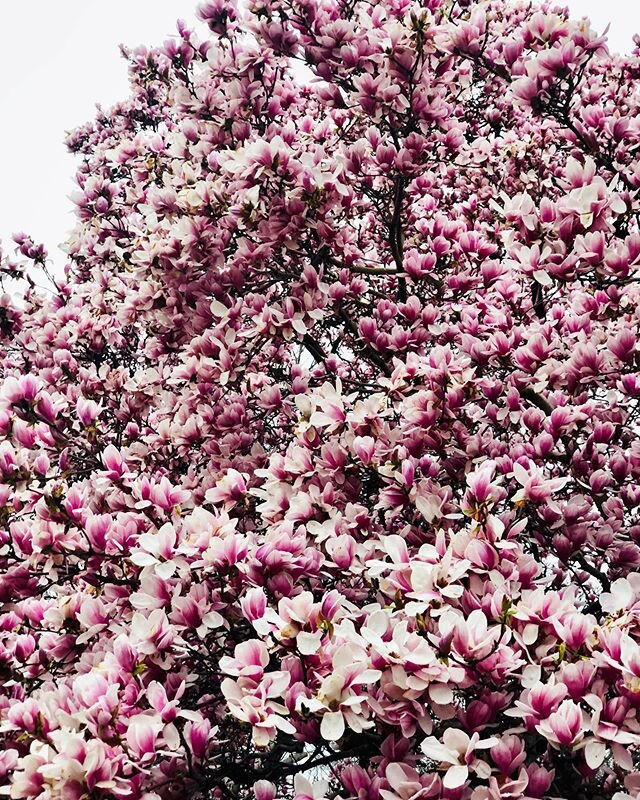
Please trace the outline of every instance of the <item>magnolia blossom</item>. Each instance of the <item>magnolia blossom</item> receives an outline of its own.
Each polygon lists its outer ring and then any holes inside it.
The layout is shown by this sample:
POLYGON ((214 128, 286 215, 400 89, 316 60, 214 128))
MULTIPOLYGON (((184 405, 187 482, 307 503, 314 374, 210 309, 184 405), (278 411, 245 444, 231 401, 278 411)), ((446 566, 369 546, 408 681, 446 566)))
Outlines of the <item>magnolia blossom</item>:
POLYGON ((529 500, 535 502, 539 502, 545 500, 549 500, 552 494, 560 490, 570 479, 566 477, 562 478, 546 479, 536 470, 529 472, 526 468, 519 464, 515 464, 513 472, 517 481, 521 484, 522 488, 513 495, 513 502, 518 503, 529 500))
POLYGON ((441 769, 446 770, 443 780, 443 787, 450 789, 454 789, 463 785, 469 779, 470 770, 482 777, 488 777, 491 771, 487 763, 476 756, 475 751, 488 749, 498 744, 499 740, 495 738, 480 739, 479 734, 475 733, 470 737, 463 731, 453 728, 449 728, 444 733, 441 742, 435 737, 426 737, 421 746, 422 752, 429 758, 441 764, 441 769))
POLYGON ((640 580, 637 575, 633 574, 626 578, 620 578, 613 582, 609 592, 603 592, 601 596, 601 606, 603 610, 611 614, 617 614, 631 609, 640 599, 640 580))
POLYGON ((314 712, 324 709, 320 730, 322 737, 328 741, 337 741, 343 736, 347 724, 354 732, 359 732, 371 726, 368 715, 364 685, 377 681, 381 673, 377 670, 367 668, 362 652, 353 646, 343 645, 334 654, 332 660, 332 673, 322 680, 316 696, 311 698, 299 697, 298 707, 314 712))
POLYGON ((540 722, 535 728, 554 744, 560 746, 567 746, 575 744, 582 737, 585 725, 583 712, 577 704, 570 700, 564 700, 556 711, 540 722))
POLYGON ((238 645, 235 649, 233 658, 228 657, 224 657, 220 660, 219 665, 224 672, 229 675, 244 677, 259 681, 264 674, 264 671, 269 662, 269 654, 266 646, 263 641, 255 640, 251 640, 238 645))
POLYGON ((273 699, 282 696, 289 684, 290 676, 283 672, 273 672, 265 675, 259 683, 247 678, 241 678, 237 681, 227 678, 222 681, 221 688, 231 712, 238 719, 252 725, 252 740, 257 747, 266 747, 276 735, 278 730, 291 734, 295 733, 296 729, 285 717, 288 713, 288 708, 273 699))
POLYGON ((167 523, 154 533, 142 534, 138 539, 138 545, 140 549, 131 555, 131 561, 138 566, 145 567, 153 567, 156 574, 163 579, 170 578, 174 573, 177 566, 173 558, 176 541, 176 533, 171 523, 167 523))

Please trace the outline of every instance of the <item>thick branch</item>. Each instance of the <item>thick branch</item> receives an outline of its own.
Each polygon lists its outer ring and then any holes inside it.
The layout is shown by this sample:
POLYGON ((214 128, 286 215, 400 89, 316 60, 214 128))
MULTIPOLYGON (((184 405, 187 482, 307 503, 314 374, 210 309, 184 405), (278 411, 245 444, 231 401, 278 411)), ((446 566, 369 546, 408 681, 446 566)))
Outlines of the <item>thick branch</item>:
POLYGON ((542 411, 548 416, 552 413, 553 409, 546 399, 529 387, 526 387, 520 391, 520 395, 542 411))
POLYGON ((406 302, 407 298, 407 293, 406 280, 403 273, 404 247, 404 235, 402 223, 402 213, 406 178, 402 176, 398 176, 395 180, 394 185, 394 201, 393 210, 389 226, 389 243, 391 251, 398 273, 398 302, 406 302))
POLYGON ((324 363, 326 359, 326 355, 321 345, 308 333, 306 333, 302 340, 303 345, 315 360, 317 363, 324 363))
POLYGON ((573 554, 573 556, 580 566, 582 570, 586 572, 599 581, 604 591, 609 592, 611 588, 611 583, 608 577, 602 573, 595 567, 588 562, 583 554, 579 551, 573 554))
MULTIPOLYGON (((365 342, 361 342, 361 349, 379 368, 383 372, 386 377, 390 376, 391 371, 388 365, 384 359, 372 346, 365 342)), ((357 327, 349 315, 341 307, 338 313, 347 328, 358 341, 361 341, 361 337, 357 327)))

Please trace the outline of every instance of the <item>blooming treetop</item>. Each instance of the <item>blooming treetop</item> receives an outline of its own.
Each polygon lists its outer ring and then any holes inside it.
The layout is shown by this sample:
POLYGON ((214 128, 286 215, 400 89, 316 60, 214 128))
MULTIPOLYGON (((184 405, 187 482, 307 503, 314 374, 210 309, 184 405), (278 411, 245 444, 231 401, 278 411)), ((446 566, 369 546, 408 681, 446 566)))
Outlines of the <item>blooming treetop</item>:
POLYGON ((0 771, 5 794, 16 800, 157 800, 166 798, 372 800, 640 797, 640 553, 639 324, 640 53, 615 57, 588 25, 547 4, 437 0, 258 0, 249 7, 209 0, 197 12, 210 31, 204 38, 183 24, 161 48, 129 50, 131 97, 67 138, 79 158, 76 229, 67 244, 68 270, 47 295, 34 290, 29 263, 46 267, 47 254, 26 233, 15 237, 20 256, 2 259, 3 276, 27 280, 24 302, 7 292, 0 302, 0 771))

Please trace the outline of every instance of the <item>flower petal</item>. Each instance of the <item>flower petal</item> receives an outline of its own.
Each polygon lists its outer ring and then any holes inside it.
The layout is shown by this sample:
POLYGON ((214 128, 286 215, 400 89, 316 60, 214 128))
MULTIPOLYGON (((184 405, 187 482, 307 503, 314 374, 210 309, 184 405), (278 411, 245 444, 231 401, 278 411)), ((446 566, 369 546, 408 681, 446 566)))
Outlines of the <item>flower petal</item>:
POLYGON ((327 741, 336 741, 340 739, 344 733, 345 728, 344 717, 340 711, 326 713, 323 717, 320 731, 323 738, 327 741))

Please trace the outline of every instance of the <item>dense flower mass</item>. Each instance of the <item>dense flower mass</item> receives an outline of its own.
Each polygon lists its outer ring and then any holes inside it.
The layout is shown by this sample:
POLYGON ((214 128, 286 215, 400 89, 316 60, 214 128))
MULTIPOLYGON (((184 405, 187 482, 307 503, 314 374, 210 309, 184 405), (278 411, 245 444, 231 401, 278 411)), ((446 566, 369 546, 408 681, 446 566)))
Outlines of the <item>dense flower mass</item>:
POLYGON ((4 794, 15 800, 282 800, 482 800, 640 797, 640 54, 615 56, 587 24, 550 5, 508 0, 259 0, 251 4, 206 0, 195 23, 158 48, 127 51, 132 96, 67 138, 77 156, 77 226, 66 246, 69 266, 46 294, 34 288, 34 270, 48 270, 46 251, 24 233, 0 264, 6 292, 0 301, 0 771, 4 794))

